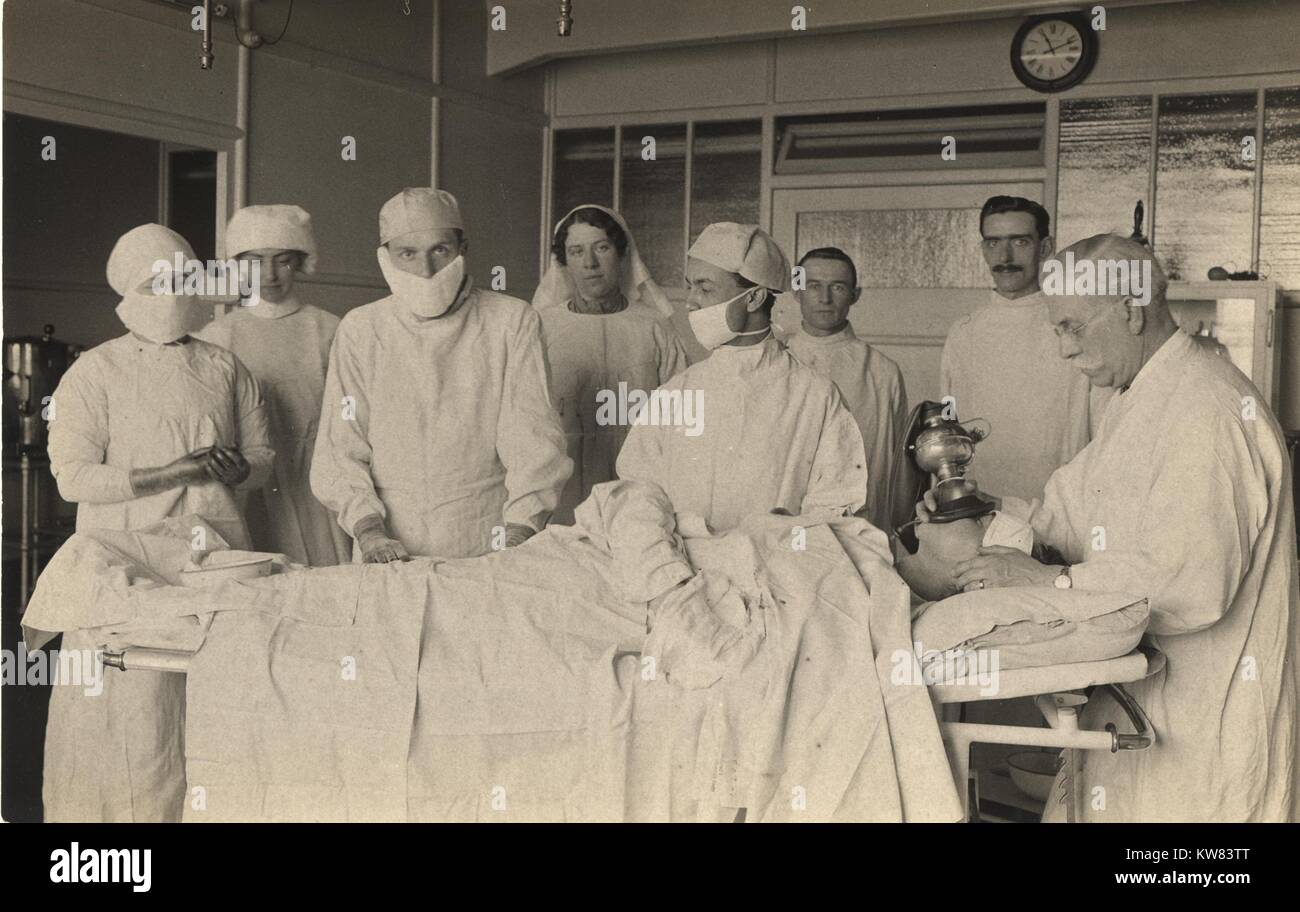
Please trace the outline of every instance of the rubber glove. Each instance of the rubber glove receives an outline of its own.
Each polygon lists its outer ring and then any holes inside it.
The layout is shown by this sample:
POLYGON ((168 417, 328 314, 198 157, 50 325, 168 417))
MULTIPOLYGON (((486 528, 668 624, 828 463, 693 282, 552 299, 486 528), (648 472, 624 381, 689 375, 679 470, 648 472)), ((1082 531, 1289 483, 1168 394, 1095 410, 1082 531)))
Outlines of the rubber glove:
POLYGON ((137 498, 208 480, 212 476, 209 470, 209 455, 212 448, 206 447, 190 453, 160 467, 135 469, 131 470, 129 478, 133 493, 137 498))
POLYGON ((234 487, 246 480, 251 473, 251 467, 243 456, 238 447, 215 445, 209 450, 207 469, 212 478, 230 487, 234 487))
POLYGON ((358 521, 354 527, 353 535, 362 552, 362 563, 387 563, 395 561, 410 561, 410 555, 400 541, 389 537, 384 525, 382 517, 376 514, 371 514, 358 521))

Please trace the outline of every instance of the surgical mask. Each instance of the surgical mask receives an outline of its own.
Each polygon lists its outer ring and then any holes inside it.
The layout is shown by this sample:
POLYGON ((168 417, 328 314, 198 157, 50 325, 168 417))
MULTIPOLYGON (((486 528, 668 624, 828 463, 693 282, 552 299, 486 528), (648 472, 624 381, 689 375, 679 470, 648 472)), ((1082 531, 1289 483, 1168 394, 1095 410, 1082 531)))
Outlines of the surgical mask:
POLYGON ((770 327, 755 331, 745 332, 738 332, 731 329, 727 321, 727 311, 730 304, 753 291, 752 287, 723 302, 705 307, 689 313, 688 317, 692 330, 702 347, 712 351, 738 337, 767 334, 771 331, 770 327))
POLYGON ((402 271, 393 263, 389 250, 385 247, 380 247, 377 252, 382 273, 393 294, 419 317, 432 319, 442 316, 453 306, 460 291, 465 277, 465 266, 463 254, 430 277, 426 278, 402 271))
POLYGON ((185 295, 158 295, 151 292, 131 292, 124 296, 116 309, 116 313, 129 330, 151 341, 161 344, 174 342, 203 327, 205 323, 204 315, 195 298, 185 295))

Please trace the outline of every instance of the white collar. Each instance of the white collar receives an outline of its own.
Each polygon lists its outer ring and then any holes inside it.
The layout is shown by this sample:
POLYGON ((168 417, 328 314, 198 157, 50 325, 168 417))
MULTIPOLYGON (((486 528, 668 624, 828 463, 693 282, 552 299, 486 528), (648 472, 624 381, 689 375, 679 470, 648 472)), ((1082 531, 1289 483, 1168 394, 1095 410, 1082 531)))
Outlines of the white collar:
POLYGON ((298 311, 302 305, 295 295, 291 293, 282 302, 274 303, 264 300, 259 300, 255 305, 241 305, 254 316, 265 319, 275 319, 290 315, 298 311))
POLYGON ((847 323, 842 329, 828 335, 815 335, 807 331, 805 324, 801 323, 801 327, 799 335, 804 341, 819 345, 828 345, 853 340, 857 338, 851 323, 847 323))

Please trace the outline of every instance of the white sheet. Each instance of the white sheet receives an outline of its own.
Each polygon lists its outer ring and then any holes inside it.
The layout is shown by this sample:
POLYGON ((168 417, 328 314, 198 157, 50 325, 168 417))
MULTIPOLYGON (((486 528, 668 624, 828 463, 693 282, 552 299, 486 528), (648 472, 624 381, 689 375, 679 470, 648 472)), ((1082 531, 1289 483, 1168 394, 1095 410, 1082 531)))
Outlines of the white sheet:
POLYGON ((167 547, 141 535, 107 545, 90 537, 74 537, 77 565, 53 561, 24 622, 31 628, 68 629, 108 619, 118 625, 158 618, 211 618, 188 678, 186 749, 191 800, 186 820, 657 820, 709 818, 721 807, 745 806, 750 820, 956 820, 961 815, 926 689, 918 684, 893 685, 890 674, 898 650, 910 650, 907 589, 890 568, 883 535, 857 518, 803 527, 798 517, 753 516, 727 535, 685 543, 674 534, 671 510, 659 489, 616 482, 586 512, 583 526, 551 528, 520 548, 479 558, 301 570, 201 591, 139 581, 142 565, 167 547), (756 650, 712 687, 688 692, 651 673, 639 653, 646 631, 645 600, 679 577, 685 567, 765 605, 756 650), (101 606, 79 618, 56 611, 41 588, 75 604, 101 606), (141 563, 114 572, 128 553, 141 563))

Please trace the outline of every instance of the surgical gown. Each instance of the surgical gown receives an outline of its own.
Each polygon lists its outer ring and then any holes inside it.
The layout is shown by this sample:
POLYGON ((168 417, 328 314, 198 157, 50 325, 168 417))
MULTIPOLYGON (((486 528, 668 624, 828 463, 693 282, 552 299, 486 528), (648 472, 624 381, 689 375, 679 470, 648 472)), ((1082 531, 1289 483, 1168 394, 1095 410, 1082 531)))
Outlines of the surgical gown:
POLYGON ((781 343, 770 337, 755 346, 720 346, 705 360, 684 370, 661 388, 699 397, 699 434, 689 427, 649 424, 632 426, 616 464, 620 479, 653 482, 665 490, 676 512, 702 516, 714 532, 730 531, 746 515, 781 508, 794 515, 827 511, 841 516, 862 508, 868 479, 861 433, 832 382, 795 360, 781 343))
POLYGON ((968 472, 982 489, 1000 495, 1029 499, 1040 497, 1049 475, 1087 445, 1098 414, 1110 395, 1108 390, 1092 389, 1086 377, 1059 356, 1059 345, 1048 316, 1046 297, 1041 292, 1010 301, 992 291, 990 303, 956 322, 950 329, 942 354, 940 386, 942 396, 953 395, 959 419, 987 418, 991 426, 991 436, 979 444, 968 472))
POLYGON ((629 427, 623 423, 597 423, 597 409, 611 396, 618 397, 620 389, 652 391, 687 366, 686 352, 673 327, 646 306, 632 305, 614 314, 582 314, 562 305, 541 309, 542 328, 551 374, 553 399, 560 415, 574 469, 552 521, 571 525, 575 507, 587 497, 594 485, 617 479, 616 461, 629 427))
MULTIPOLYGON (((1149 640, 1168 657, 1166 672, 1125 687, 1150 716, 1158 740, 1145 752, 1084 752, 1079 790, 1082 819, 1104 822, 1246 822, 1291 819, 1297 770, 1297 600, 1295 523, 1291 477, 1281 430, 1256 389, 1231 363, 1178 332, 1148 361, 1127 390, 1112 400, 1093 443, 1053 475, 1031 518, 1036 534, 1072 560, 1074 587, 1125 592, 1150 599, 1149 640)), ((1096 694, 1083 719, 1093 729, 1114 721, 1122 732, 1133 729, 1109 699, 1096 694)), ((1048 804, 1048 819, 1060 819, 1066 813, 1060 804, 1048 804)))
POLYGON ((338 514, 341 527, 350 533, 367 514, 384 516, 388 532, 414 556, 468 557, 484 554, 503 543, 506 522, 542 529, 555 506, 572 469, 558 415, 551 404, 548 377, 538 315, 525 301, 471 287, 456 310, 438 319, 421 319, 393 295, 349 312, 339 324, 332 349, 310 481, 319 500, 338 514))
POLYGON ((834 382, 858 425, 865 447, 868 470, 865 517, 879 528, 887 530, 889 521, 889 480, 894 457, 908 417, 906 394, 901 372, 897 364, 857 336, 850 324, 831 336, 814 336, 802 331, 788 341, 791 353, 800 361, 834 382))
MULTIPOLYGON (((193 338, 183 344, 159 345, 127 334, 84 353, 65 375, 53 396, 49 443, 50 465, 63 498, 78 504, 76 528, 137 529, 172 516, 200 514, 237 549, 250 546, 233 490, 213 480, 142 497, 131 494, 130 470, 162 466, 197 449, 217 443, 238 445, 253 470, 240 489, 256 488, 266 480, 274 454, 269 444, 265 407, 256 380, 230 351, 193 338)), ((102 677, 102 693, 93 695, 73 682, 52 687, 46 736, 43 794, 47 822, 178 822, 185 794, 183 731, 185 679, 180 675, 146 671, 125 673, 109 670, 102 677)), ((93 651, 98 643, 89 633, 66 634, 61 649, 93 651)))
POLYGON ((271 439, 276 453, 272 474, 266 485, 250 495, 245 514, 255 550, 284 553, 294 562, 317 566, 333 565, 350 560, 351 541, 310 490, 309 473, 320 413, 331 341, 340 319, 312 305, 263 304, 275 317, 258 316, 251 308, 241 307, 206 327, 198 336, 234 352, 259 381, 268 409, 271 439))

